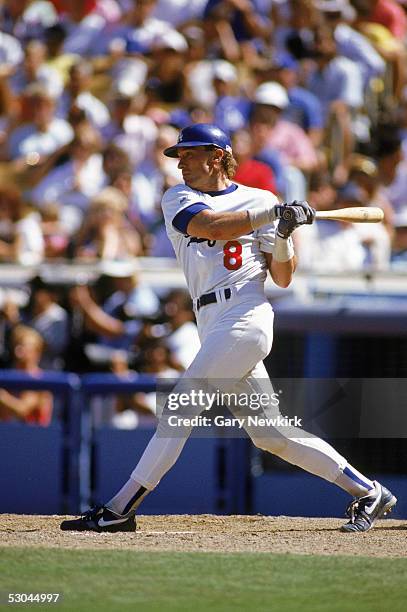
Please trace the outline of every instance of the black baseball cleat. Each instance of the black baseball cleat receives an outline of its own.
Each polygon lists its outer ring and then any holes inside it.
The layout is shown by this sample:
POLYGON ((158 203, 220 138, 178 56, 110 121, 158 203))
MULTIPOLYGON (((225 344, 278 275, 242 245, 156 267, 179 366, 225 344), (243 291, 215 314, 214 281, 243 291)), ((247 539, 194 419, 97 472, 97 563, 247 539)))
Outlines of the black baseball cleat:
POLYGON ((103 506, 95 506, 81 515, 79 519, 64 520, 60 526, 61 530, 72 531, 81 531, 108 532, 112 533, 119 532, 136 532, 136 521, 134 515, 130 516, 123 516, 115 514, 110 510, 103 506))
POLYGON ((379 483, 374 481, 375 488, 372 492, 365 496, 354 500, 350 503, 346 511, 347 515, 351 520, 340 528, 342 532, 366 532, 372 528, 376 520, 385 516, 395 506, 397 499, 393 494, 379 483))

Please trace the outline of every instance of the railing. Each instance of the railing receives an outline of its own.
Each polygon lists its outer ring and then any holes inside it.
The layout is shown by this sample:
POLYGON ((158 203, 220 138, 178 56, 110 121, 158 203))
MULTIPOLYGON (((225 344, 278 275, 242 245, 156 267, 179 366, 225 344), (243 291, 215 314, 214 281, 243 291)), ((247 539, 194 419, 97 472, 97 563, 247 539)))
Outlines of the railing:
MULTIPOLYGON (((94 427, 92 421, 91 398, 95 396, 155 391, 158 385, 154 376, 135 376, 119 377, 112 374, 90 374, 79 377, 75 374, 45 373, 35 376, 12 370, 0 372, 0 387, 15 391, 27 389, 46 390, 64 398, 61 414, 61 427, 35 427, 4 423, 0 425, 0 490, 9 494, 0 498, 0 512, 49 513, 76 513, 95 501, 94 497, 100 495, 104 498, 112 493, 111 487, 121 487, 121 479, 127 479, 155 428, 125 431, 102 426, 94 427)), ((210 437, 189 440, 181 457, 164 482, 144 506, 144 511, 155 513, 171 512, 242 513, 248 510, 246 489, 249 477, 250 463, 247 452, 247 440, 219 439, 210 437)), ((160 389, 165 389, 164 381, 160 380, 160 389)))
MULTIPOLYGON (((81 439, 81 412, 80 391, 81 383, 80 378, 74 373, 44 372, 34 376, 17 370, 0 370, 0 387, 11 391, 32 390, 46 390, 61 398, 63 403, 61 412, 62 438, 61 459, 62 471, 61 477, 62 483, 62 508, 73 513, 79 507, 80 495, 79 462, 81 439)), ((7 481, 7 461, 13 462, 16 456, 2 457, 2 480, 7 481)), ((24 464, 21 468, 22 472, 21 477, 24 481, 24 464)), ((48 457, 50 462, 54 461, 55 457, 48 457)), ((18 431, 15 437, 18 444, 18 431)), ((0 434, 0 448, 2 447, 0 434)), ((35 457, 35 448, 32 456, 35 457)))
MULTIPOLYGON (((49 372, 35 376, 12 370, 0 372, 0 387, 15 391, 26 389, 47 390, 63 399, 60 422, 47 428, 15 424, 0 424, 0 512, 49 513, 76 513, 95 501, 108 499, 127 478, 153 433, 153 429, 124 431, 102 426, 94 427, 91 418, 90 399, 95 396, 154 391, 157 385, 154 377, 132 375, 123 379, 110 374, 92 374, 81 376, 49 372)), ((143 506, 143 513, 231 513, 262 512, 273 513, 273 508, 280 512, 319 515, 320 507, 318 495, 327 496, 324 511, 330 513, 337 511, 330 502, 338 497, 333 490, 321 481, 317 484, 302 472, 285 473, 273 467, 273 486, 260 479, 261 472, 256 474, 253 463, 256 453, 247 439, 201 437, 189 441, 176 464, 143 506), (299 486, 305 482, 315 487, 315 505, 308 497, 306 506, 296 496, 293 504, 285 494, 283 508, 275 498, 276 487, 291 488, 294 481, 299 486)), ((405 475, 394 469, 398 451, 405 453, 404 440, 391 440, 378 464, 386 471, 385 482, 394 483, 395 492, 407 499, 407 481, 405 475)), ((323 340, 311 343, 317 356, 324 352, 323 340)), ((407 505, 399 502, 399 517, 407 517, 407 505)), ((367 445, 364 456, 367 469, 372 469, 367 445)), ((305 369, 313 364, 315 357, 305 364, 305 369)), ((324 364, 329 361, 325 354, 324 364)))

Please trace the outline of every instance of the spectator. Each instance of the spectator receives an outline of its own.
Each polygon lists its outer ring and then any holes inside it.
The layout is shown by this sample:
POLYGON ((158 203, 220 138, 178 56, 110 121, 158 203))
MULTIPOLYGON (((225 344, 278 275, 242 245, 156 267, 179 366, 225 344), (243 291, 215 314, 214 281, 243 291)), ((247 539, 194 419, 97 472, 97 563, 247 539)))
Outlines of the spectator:
POLYGON ((27 87, 33 83, 37 83, 43 86, 52 98, 57 99, 63 90, 63 82, 58 72, 53 68, 46 64, 46 47, 41 41, 33 40, 26 45, 24 53, 24 59, 15 72, 9 79, 9 84, 13 94, 19 96, 27 87))
POLYGON ((376 155, 378 162, 378 171, 379 179, 382 185, 384 196, 390 201, 394 214, 401 214, 407 207, 405 194, 407 187, 407 163, 403 161, 403 157, 400 133, 397 125, 380 125, 378 129, 376 155))
POLYGON ((169 333, 164 340, 171 352, 172 358, 172 367, 181 370, 186 370, 192 362, 199 350, 200 346, 199 336, 192 309, 192 303, 188 293, 184 290, 172 290, 166 297, 164 301, 163 310, 169 329, 169 333))
MULTIPOLYGON (((135 188, 134 193, 136 197, 133 206, 137 202, 137 208, 140 212, 140 217, 149 233, 145 236, 146 250, 149 255, 155 257, 175 257, 174 250, 165 230, 165 224, 161 206, 161 199, 164 192, 169 187, 182 182, 182 176, 178 166, 178 160, 171 159, 163 155, 163 150, 174 141, 175 128, 163 124, 159 129, 158 136, 153 151, 152 159, 141 163, 133 178, 135 188), (151 204, 147 210, 147 203, 151 204)), ((131 212, 131 219, 135 214, 131 212)))
POLYGON ((100 35, 93 41, 92 50, 92 55, 107 55, 112 49, 112 45, 122 44, 123 50, 128 42, 128 48, 143 53, 151 51, 153 45, 157 37, 170 31, 174 31, 172 27, 166 22, 153 16, 157 4, 157 0, 130 0, 127 12, 124 18, 114 24, 108 24, 102 31, 100 35))
MULTIPOLYGON (((249 128, 255 159, 264 163, 270 167, 274 175, 278 194, 284 194, 282 198, 286 199, 287 183, 286 168, 283 163, 281 154, 269 145, 269 125, 260 117, 258 121, 252 116, 249 124, 249 128)), ((303 177, 302 172, 298 173, 303 177)))
POLYGON ((382 186, 380 183, 377 163, 372 159, 362 155, 354 154, 351 158, 350 165, 349 180, 354 182, 367 192, 369 199, 369 205, 381 208, 384 212, 384 223, 390 235, 392 234, 393 220, 393 213, 392 206, 385 194, 382 186))
POLYGON ((24 201, 19 190, 12 186, 0 188, 0 261, 16 262, 25 265, 33 265, 37 264, 42 260, 44 253, 44 244, 39 214, 28 206, 24 201))
POLYGON ((147 60, 137 53, 133 53, 130 46, 129 50, 126 49, 116 57, 113 53, 109 58, 104 59, 98 58, 96 64, 100 66, 102 71, 110 78, 111 90, 119 95, 131 98, 139 94, 143 90, 146 80, 148 72, 147 60))
MULTIPOLYGON (((125 429, 131 429, 142 426, 152 426, 156 424, 157 403, 156 392, 138 392, 130 396, 119 396, 116 400, 115 409, 115 413, 112 419, 112 423, 116 428, 125 429)), ((164 340, 155 338, 147 341, 143 348, 143 359, 138 370, 141 373, 150 375, 158 379, 175 379, 179 377, 179 371, 174 367, 171 352, 164 340)), ((121 376, 126 376, 129 372, 127 364, 122 352, 116 351, 112 357, 112 371, 121 376)))
POLYGON ((134 175, 135 186, 137 190, 139 203, 138 206, 141 218, 146 225, 151 225, 158 219, 161 206, 161 199, 165 190, 173 186, 182 182, 182 175, 178 167, 178 161, 164 156, 163 151, 176 137, 176 129, 167 125, 162 125, 158 130, 157 138, 154 144, 153 150, 151 158, 144 161, 138 166, 137 171, 134 175), (148 189, 143 185, 146 181, 148 183, 150 194, 147 198, 148 189), (143 197, 146 197, 147 202, 143 202, 143 197), (146 206, 149 201, 151 206, 146 206))
POLYGON ((354 148, 352 122, 363 103, 363 81, 360 66, 351 60, 337 54, 337 47, 334 35, 329 27, 321 26, 316 30, 313 50, 316 67, 308 78, 307 85, 311 91, 317 93, 322 105, 325 126, 327 127, 326 136, 329 148, 333 148, 335 152, 330 161, 334 175, 339 181, 344 173, 345 162, 354 148))
POLYGON ((87 120, 92 124, 94 128, 99 130, 105 127, 108 123, 110 119, 109 112, 104 104, 90 92, 90 86, 93 73, 92 65, 88 62, 80 61, 71 66, 69 73, 69 79, 66 87, 62 95, 59 99, 56 111, 56 116, 64 119, 68 118, 70 110, 74 107, 83 111, 87 120))
POLYGON ((55 117, 55 100, 43 86, 33 82, 24 92, 32 113, 32 122, 21 126, 11 131, 6 148, 6 159, 27 161, 31 163, 39 163, 44 157, 52 154, 59 148, 73 140, 73 131, 70 125, 64 120, 55 117))
POLYGON ((276 193, 277 190, 273 172, 269 166, 262 162, 254 159, 254 148, 251 135, 249 131, 244 129, 240 129, 233 134, 232 141, 232 145, 234 157, 238 163, 234 177, 235 181, 244 185, 261 189, 265 189, 276 193))
POLYGON ((303 171, 308 172, 316 168, 318 161, 315 149, 309 138, 299 126, 283 119, 283 111, 289 106, 289 99, 285 88, 277 82, 267 82, 260 85, 256 90, 254 96, 254 105, 252 118, 253 122, 261 122, 267 126, 268 136, 267 140, 269 146, 275 149, 282 155, 282 161, 303 171))
POLYGON ((19 119, 19 103, 11 93, 6 78, 0 75, 0 151, 5 149, 5 143, 9 133, 11 132, 15 124, 17 124, 19 119))
MULTIPOLYGON (((152 427, 156 425, 157 421, 155 414, 156 408, 156 394, 139 392, 131 395, 127 394, 120 394, 114 398, 113 407, 113 414, 111 417, 110 424, 117 429, 123 429, 127 430, 139 427, 152 427)), ((113 352, 111 359, 111 371, 119 377, 125 378, 137 372, 129 369, 128 356, 125 351, 117 350, 113 352)))
POLYGON ((338 54, 337 44, 331 29, 325 26, 321 26, 316 30, 313 54, 316 64, 316 68, 311 74, 307 82, 308 88, 317 94, 321 102, 325 118, 325 125, 332 113, 339 117, 348 108, 355 110, 359 109, 363 104, 363 81, 360 66, 350 59, 338 54))
POLYGON ((124 194, 114 187, 107 187, 91 200, 90 207, 85 215, 83 223, 74 241, 75 251, 75 256, 87 259, 99 259, 114 260, 131 258, 140 254, 141 244, 140 239, 133 228, 131 228, 126 216, 128 201, 124 194))
POLYGON ((375 77, 383 76, 386 68, 385 62, 366 36, 356 30, 352 25, 355 18, 355 12, 349 4, 347 0, 317 0, 315 4, 322 12, 329 25, 333 30, 338 52, 342 56, 346 57, 359 64, 362 70, 364 86, 367 87, 371 79, 375 77))
POLYGON ((63 49, 64 42, 68 33, 60 22, 55 24, 45 29, 44 34, 44 42, 46 46, 47 56, 46 65, 57 71, 64 85, 66 84, 69 78, 69 72, 71 67, 80 60, 80 56, 78 54, 70 53, 65 53, 63 49))
MULTIPOLYGON (((380 236, 361 236, 356 224, 323 220, 313 225, 310 232, 306 232, 307 227, 301 234, 298 252, 299 263, 303 268, 316 272, 331 272, 335 273, 355 271, 361 271, 365 265, 381 268, 388 266, 389 250, 389 235, 383 227, 380 236), (377 241, 384 240, 383 246, 377 241)), ((343 189, 338 192, 333 208, 340 208, 354 206, 365 206, 368 201, 367 194, 360 188, 349 182, 343 189)), ((332 199, 330 198, 325 200, 328 207, 331 203, 332 199)))
POLYGON ((0 74, 1 78, 8 77, 13 74, 23 58, 23 52, 20 44, 18 40, 12 36, 0 30, 0 57, 1 67, 0 74))
POLYGON ((87 56, 92 55, 92 51, 95 41, 100 37, 107 20, 97 11, 97 6, 95 2, 86 2, 83 0, 52 0, 58 11, 59 15, 59 22, 64 28, 67 34, 63 47, 64 53, 73 53, 82 56, 87 56))
POLYGON ((158 378, 167 378, 174 379, 178 378, 180 374, 174 363, 171 351, 166 342, 162 339, 152 339, 144 346, 143 357, 143 361, 139 370, 141 372, 147 374, 156 376, 158 378))
POLYGON ((394 37, 404 41, 406 37, 407 29, 407 21, 405 13, 400 5, 393 0, 351 0, 352 4, 361 16, 362 14, 366 21, 380 24, 388 29, 392 33, 394 37))
POLYGON ((191 26, 182 31, 188 43, 188 50, 186 56, 185 72, 187 83, 188 93, 188 97, 192 105, 197 104, 208 108, 214 106, 216 99, 216 93, 213 87, 213 62, 209 59, 210 55, 207 50, 207 39, 203 27, 191 26))
POLYGON ((63 355, 68 342, 69 333, 68 314, 59 304, 60 296, 60 288, 54 283, 37 276, 30 281, 30 299, 26 307, 20 312, 15 303, 13 308, 8 307, 8 323, 14 326, 22 322, 39 333, 43 341, 43 349, 39 364, 42 369, 55 370, 63 370, 63 355))
POLYGON ((169 31, 156 37, 151 50, 151 54, 152 65, 146 87, 149 106, 154 106, 155 103, 176 104, 186 102, 186 81, 184 72, 185 56, 188 46, 184 37, 179 33, 175 31, 169 31))
POLYGON ((256 0, 209 0, 204 12, 205 22, 214 39, 214 43, 218 45, 218 55, 232 62, 242 60, 246 65, 253 66, 258 60, 258 49, 261 44, 262 39, 268 36, 271 30, 271 24, 266 15, 266 11, 262 10, 264 5, 256 0))
MULTIPOLYGON (((107 178, 113 188, 117 190, 125 197, 128 204, 127 209, 125 214, 127 223, 138 233, 141 240, 143 241, 146 231, 146 226, 144 225, 145 217, 141 214, 140 207, 144 208, 148 211, 152 206, 151 190, 146 180, 136 181, 133 176, 130 163, 127 164, 118 169, 116 174, 112 176, 107 175, 107 178)), ((140 247, 140 255, 145 247, 140 247)))
POLYGON ((107 23, 115 23, 122 17, 123 11, 119 0, 96 0, 95 13, 101 15, 105 19, 107 23))
POLYGON ((103 168, 105 175, 104 185, 108 186, 112 186, 121 191, 128 201, 128 209, 126 214, 131 224, 143 239, 146 232, 146 221, 148 220, 150 212, 154 210, 153 192, 147 178, 142 176, 137 178, 133 175, 132 168, 128 154, 115 144, 110 144, 105 149, 103 153, 103 168))
MULTIPOLYGON (((371 19, 371 10, 364 0, 360 2, 355 2, 356 16, 354 23, 354 27, 369 40, 371 44, 382 57, 387 64, 384 76, 384 83, 386 90, 382 93, 394 104, 393 96, 399 97, 402 92, 403 86, 405 82, 405 47, 402 40, 396 35, 394 35, 388 27, 371 19)), ((405 29, 407 21, 404 15, 403 20, 399 22, 400 28, 405 29)), ((402 14, 402 8, 398 7, 402 14)))
POLYGON ((154 10, 154 16, 168 23, 173 27, 179 30, 188 22, 197 20, 202 18, 207 0, 158 0, 158 1, 154 10))
MULTIPOLYGON (((269 80, 276 81, 286 89, 288 96, 288 104, 284 110, 282 118, 299 125, 308 135, 311 141, 315 147, 319 147, 322 141, 323 135, 323 121, 321 105, 317 95, 298 85, 299 78, 298 73, 300 69, 299 63, 289 54, 285 52, 273 54, 272 60, 268 70, 269 80)), ((261 78, 262 72, 258 71, 257 75, 261 78)))
POLYGON ((103 138, 106 143, 112 142, 121 148, 128 154, 133 170, 144 160, 150 158, 151 154, 157 135, 157 128, 152 119, 143 114, 143 108, 144 100, 143 96, 139 95, 135 97, 122 94, 118 92, 113 93, 111 108, 111 121, 103 128, 102 133, 103 138))
POLYGON ((148 286, 141 284, 133 263, 129 262, 106 262, 102 269, 114 282, 115 292, 100 306, 95 300, 86 286, 77 286, 71 293, 72 305, 83 313, 87 328, 99 335, 98 340, 98 346, 102 346, 119 349, 129 350, 132 345, 137 334, 141 328, 143 318, 153 316, 159 308, 159 301, 155 294, 148 286))
MULTIPOLYGON (((391 247, 391 237, 383 223, 367 224, 354 224, 354 228, 360 240, 365 252, 363 266, 368 267, 374 270, 384 270, 389 267, 391 247)), ((359 185, 355 182, 350 181, 338 191, 337 202, 338 207, 366 206, 371 205, 370 192, 359 185)))
POLYGON ((213 86, 217 97, 214 108, 214 123, 218 125, 225 131, 232 134, 237 130, 244 128, 247 124, 249 118, 251 105, 247 97, 239 95, 238 86, 238 74, 236 68, 230 63, 223 60, 215 60, 213 63, 213 86))
MULTIPOLYGON (((27 423, 43 426, 48 426, 51 422, 53 409, 51 393, 44 391, 23 391, 15 395, 4 389, 0 389, 0 420, 8 421, 13 419, 27 423)), ((17 325, 12 332, 11 344, 13 357, 12 366, 18 370, 33 375, 38 375, 41 371, 39 364, 43 348, 43 341, 39 333, 32 328, 22 325, 17 325)))
POLYGON ((321 15, 315 6, 313 0, 289 0, 284 7, 278 6, 277 11, 278 17, 277 22, 272 34, 272 40, 274 48, 279 52, 289 52, 295 59, 299 60, 308 59, 312 57, 313 32, 316 27, 321 24, 323 20, 321 15))
POLYGON ((51 2, 45 2, 41 0, 3 0, 0 10, 0 30, 14 36, 24 43, 28 42, 29 40, 40 39, 45 28, 55 23, 57 16, 56 12, 51 2))
POLYGON ((66 252, 70 241, 69 232, 62 221, 61 206, 57 203, 50 202, 43 205, 40 210, 41 218, 41 226, 43 235, 45 258, 48 259, 58 258, 66 256, 66 252))
POLYGON ((101 141, 98 132, 91 126, 85 123, 76 130, 76 136, 70 145, 57 153, 57 158, 50 158, 47 163, 40 170, 44 177, 30 193, 31 200, 37 203, 40 207, 44 204, 58 202, 61 208, 60 219, 70 235, 74 234, 81 224, 83 216, 89 205, 90 200, 102 189, 104 178, 102 166, 101 141), (64 163, 51 168, 64 153, 64 163))

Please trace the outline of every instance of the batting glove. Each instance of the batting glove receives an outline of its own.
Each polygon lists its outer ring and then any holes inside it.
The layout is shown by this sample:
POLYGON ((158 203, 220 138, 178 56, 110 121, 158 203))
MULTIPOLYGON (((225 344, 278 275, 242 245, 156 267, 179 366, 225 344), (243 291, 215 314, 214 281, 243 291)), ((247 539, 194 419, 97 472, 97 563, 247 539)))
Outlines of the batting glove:
POLYGON ((277 235, 284 239, 288 238, 296 228, 304 224, 312 224, 315 218, 316 212, 306 201, 300 201, 294 200, 293 202, 284 204, 281 213, 279 222, 277 228, 277 235))

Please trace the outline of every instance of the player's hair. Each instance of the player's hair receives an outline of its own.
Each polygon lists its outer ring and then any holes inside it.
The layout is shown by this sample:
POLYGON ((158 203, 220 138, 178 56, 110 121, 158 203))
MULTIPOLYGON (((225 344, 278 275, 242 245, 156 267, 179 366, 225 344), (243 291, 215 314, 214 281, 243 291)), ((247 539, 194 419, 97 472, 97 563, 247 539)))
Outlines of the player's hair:
MULTIPOLYGON (((234 158, 232 153, 222 149, 224 154, 222 158, 222 168, 227 178, 232 179, 235 175, 238 163, 234 158)), ((214 150, 220 148, 213 145, 204 146, 205 150, 214 150)))
POLYGON ((233 156, 233 154, 228 151, 225 151, 225 149, 219 149, 221 148, 214 145, 207 145, 203 147, 206 151, 214 151, 217 149, 223 151, 222 164, 222 169, 225 174, 228 178, 232 178, 236 175, 237 162, 233 156))
POLYGON ((222 160, 222 166, 227 178, 232 179, 234 176, 236 172, 237 166, 238 165, 232 153, 225 151, 222 160))

